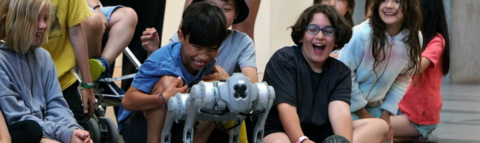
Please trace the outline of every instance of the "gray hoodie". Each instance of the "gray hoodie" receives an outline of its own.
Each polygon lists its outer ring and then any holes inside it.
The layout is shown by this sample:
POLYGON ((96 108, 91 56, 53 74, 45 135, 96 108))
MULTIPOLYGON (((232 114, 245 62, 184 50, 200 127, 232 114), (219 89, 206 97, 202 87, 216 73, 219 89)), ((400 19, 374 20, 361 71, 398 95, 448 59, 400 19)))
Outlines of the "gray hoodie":
POLYGON ((0 108, 7 124, 12 124, 19 121, 32 120, 37 122, 43 128, 43 137, 52 139, 63 142, 70 142, 72 134, 74 129, 82 129, 77 123, 64 98, 59 84, 55 67, 50 55, 45 49, 39 48, 31 51, 26 54, 21 54, 11 51, 4 42, 0 42, 0 108))

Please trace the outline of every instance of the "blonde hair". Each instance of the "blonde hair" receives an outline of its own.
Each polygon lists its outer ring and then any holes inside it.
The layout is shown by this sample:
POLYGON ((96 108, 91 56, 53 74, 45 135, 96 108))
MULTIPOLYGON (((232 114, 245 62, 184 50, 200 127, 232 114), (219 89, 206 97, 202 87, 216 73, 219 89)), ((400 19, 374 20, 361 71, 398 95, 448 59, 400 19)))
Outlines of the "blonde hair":
POLYGON ((39 44, 40 45, 47 41, 48 35, 48 25, 50 25, 51 9, 51 3, 47 0, 0 0, 0 39, 3 39, 8 46, 10 50, 20 53, 24 54, 28 52, 33 49, 38 48, 38 46, 34 47, 31 47, 31 43, 34 42, 37 29, 39 24, 37 20, 38 20, 39 14, 45 5, 49 8, 48 13, 47 20, 45 20, 47 27, 39 44))

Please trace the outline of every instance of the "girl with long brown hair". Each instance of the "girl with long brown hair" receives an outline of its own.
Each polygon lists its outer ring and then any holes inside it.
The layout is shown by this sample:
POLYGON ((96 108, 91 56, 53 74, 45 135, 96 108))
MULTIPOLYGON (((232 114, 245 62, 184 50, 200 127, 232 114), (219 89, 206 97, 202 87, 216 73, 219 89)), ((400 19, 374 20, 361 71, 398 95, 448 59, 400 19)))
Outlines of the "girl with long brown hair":
POLYGON ((420 6, 418 0, 374 0, 372 7, 372 14, 368 22, 363 23, 353 29, 353 36, 340 53, 339 60, 351 68, 352 75, 351 111, 353 120, 367 118, 380 118, 384 120, 389 124, 390 130, 387 140, 389 142, 393 140, 393 128, 389 117, 398 113, 398 105, 411 81, 411 77, 415 72, 420 59, 421 47, 421 38, 420 29, 422 20, 422 16, 419 8, 420 6))

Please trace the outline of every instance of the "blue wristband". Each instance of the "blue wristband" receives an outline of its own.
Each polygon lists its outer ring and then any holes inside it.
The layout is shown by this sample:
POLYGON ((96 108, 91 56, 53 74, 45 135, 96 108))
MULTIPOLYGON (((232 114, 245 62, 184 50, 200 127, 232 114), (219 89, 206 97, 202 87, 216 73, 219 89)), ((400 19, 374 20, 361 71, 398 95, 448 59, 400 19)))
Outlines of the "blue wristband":
POLYGON ((159 101, 161 97, 162 104, 161 102, 162 106, 163 110, 166 106, 166 103, 163 96, 163 93, 160 93, 159 96, 159 101))

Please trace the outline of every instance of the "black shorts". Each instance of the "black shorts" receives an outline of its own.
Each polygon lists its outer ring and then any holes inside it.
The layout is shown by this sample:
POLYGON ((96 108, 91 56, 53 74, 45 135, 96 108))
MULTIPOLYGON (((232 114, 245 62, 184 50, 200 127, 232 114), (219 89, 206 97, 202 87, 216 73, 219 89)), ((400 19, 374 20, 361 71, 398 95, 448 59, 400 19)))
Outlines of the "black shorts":
POLYGON ((12 143, 38 143, 42 139, 43 131, 41 127, 37 122, 30 120, 26 120, 24 121, 16 122, 7 126, 8 130, 9 131, 12 143))
MULTIPOLYGON (((310 128, 308 129, 302 128, 303 133, 311 140, 315 142, 322 142, 329 136, 334 135, 333 131, 331 128, 327 129, 322 129, 318 128, 316 129, 310 128)), ((285 131, 282 126, 268 125, 265 126, 264 137, 265 137, 269 135, 270 134, 280 132, 285 133, 285 131)))
MULTIPOLYGON (((147 135, 147 121, 143 113, 141 112, 135 111, 121 123, 122 125, 122 129, 121 133, 125 142, 126 143, 146 143, 147 135)), ((174 143, 182 143, 184 124, 182 123, 178 123, 174 122, 171 129, 171 142, 174 143)), ((208 138, 208 143, 227 142, 229 138, 228 133, 223 132, 216 129, 210 134, 209 140, 208 138)))

